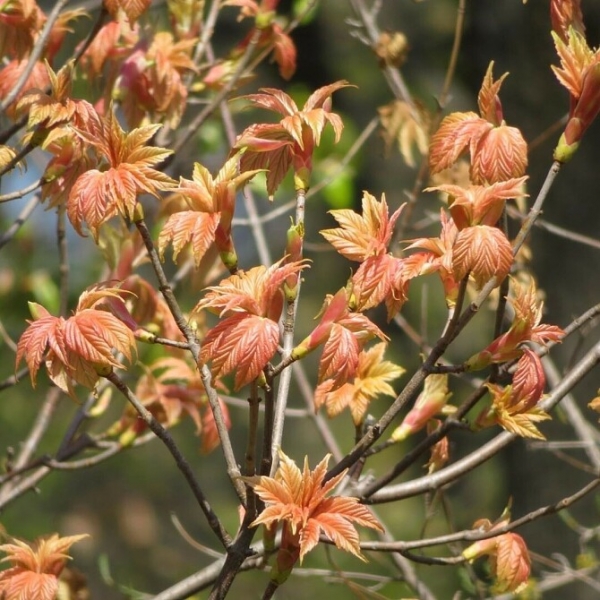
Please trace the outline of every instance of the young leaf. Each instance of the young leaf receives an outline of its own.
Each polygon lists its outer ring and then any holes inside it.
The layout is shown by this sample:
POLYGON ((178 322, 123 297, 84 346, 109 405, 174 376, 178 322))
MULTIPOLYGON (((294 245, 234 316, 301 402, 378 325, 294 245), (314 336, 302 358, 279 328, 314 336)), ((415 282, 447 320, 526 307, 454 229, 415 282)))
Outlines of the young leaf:
POLYGON ((69 556, 66 553, 72 544, 84 539, 88 535, 77 535, 61 538, 56 533, 47 538, 38 540, 32 545, 14 538, 12 542, 0 545, 0 550, 7 555, 1 560, 9 562, 12 566, 6 570, 0 571, 0 597, 10 600, 54 600, 58 592, 58 579, 69 556))
POLYGON ((69 195, 67 205, 67 215, 77 232, 82 235, 82 224, 86 223, 97 241, 100 225, 116 214, 120 214, 129 219, 133 218, 138 195, 146 193, 157 196, 159 191, 173 188, 176 182, 161 172, 153 168, 173 151, 161 148, 146 146, 146 142, 156 133, 160 126, 154 125, 144 126, 127 133, 122 130, 114 113, 111 109, 103 120, 101 129, 97 137, 83 131, 78 132, 86 142, 97 150, 98 154, 107 165, 107 170, 92 169, 82 174, 76 181, 69 195))
POLYGON ((294 554, 295 550, 301 563, 306 554, 316 546, 322 533, 331 539, 338 548, 345 550, 364 560, 360 551, 358 535, 352 524, 354 522, 380 531, 384 530, 367 508, 359 504, 357 498, 336 496, 328 497, 329 493, 333 490, 345 475, 345 471, 323 484, 330 456, 328 455, 310 472, 307 458, 302 472, 290 458, 280 451, 280 466, 274 478, 264 476, 247 478, 246 482, 250 485, 265 504, 265 508, 251 526, 262 524, 268 527, 283 522, 289 529, 292 535, 288 535, 280 551, 294 554))

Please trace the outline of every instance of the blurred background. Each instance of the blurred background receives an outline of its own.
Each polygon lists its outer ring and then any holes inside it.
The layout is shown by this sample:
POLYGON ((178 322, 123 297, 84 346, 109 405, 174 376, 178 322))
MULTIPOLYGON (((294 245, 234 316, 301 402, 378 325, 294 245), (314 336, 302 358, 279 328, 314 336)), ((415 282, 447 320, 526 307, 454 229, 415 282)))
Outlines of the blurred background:
MULTIPOLYGON (((53 530, 65 535, 87 532, 91 537, 73 548, 74 566, 87 575, 92 599, 115 600, 131 596, 150 597, 213 561, 211 556, 187 542, 173 523, 177 519, 190 537, 215 551, 219 547, 195 505, 193 497, 162 444, 153 441, 85 471, 52 473, 38 488, 7 507, 0 519, 9 534, 28 539, 53 530)), ((557 61, 551 37, 547 0, 517 1, 467 1, 464 34, 446 112, 477 110, 477 94, 489 62, 495 61, 494 75, 510 72, 501 92, 505 120, 533 142, 566 114, 569 100, 550 69, 557 61)), ((301 103, 313 89, 344 78, 356 86, 334 94, 334 110, 344 117, 345 131, 337 147, 328 133, 318 153, 315 183, 330 177, 361 133, 393 97, 373 52, 361 41, 365 35, 348 1, 323 0, 292 36, 298 48, 298 71, 290 83, 279 78, 276 65, 263 65, 239 93, 252 93, 262 86, 280 87, 301 103)), ((496 519, 510 500, 515 518, 574 492, 591 477, 576 464, 586 456, 578 449, 564 460, 536 444, 520 441, 443 492, 444 502, 436 501, 425 532, 421 528, 433 498, 416 498, 375 508, 396 540, 447 533, 444 511, 450 515, 454 529, 469 527, 476 518, 496 519)), ((544 207, 543 220, 597 240, 594 247, 536 227, 530 239, 531 267, 546 295, 544 322, 564 326, 598 301, 600 256, 600 123, 594 124, 587 133, 575 160, 562 170, 544 207)), ((306 254, 313 262, 303 285, 297 339, 309 331, 326 293, 335 293, 349 277, 351 265, 326 248, 318 230, 335 225, 327 209, 359 206, 363 190, 386 197, 392 210, 408 199, 418 170, 406 166, 396 147, 387 152, 380 133, 375 131, 341 174, 307 202, 306 254)), ((376 19, 381 31, 403 32, 411 46, 401 74, 414 97, 427 109, 435 111, 452 47, 458 0, 384 0, 376 19)), ((38 209, 16 238, 0 252, 0 319, 9 336, 17 341, 28 317, 27 300, 56 304, 58 295, 54 213, 38 209)), ((297 575, 276 594, 281 600, 328 596, 337 600, 378 597, 336 578, 318 578, 316 569, 344 569, 386 576, 392 568, 389 556, 371 554, 368 566, 327 548, 319 548, 306 558, 304 575, 297 575)), ((520 530, 532 551, 558 562, 592 559, 578 544, 575 525, 599 526, 600 498, 589 496, 564 515, 543 518, 520 530)), ((204 457, 191 422, 183 421, 172 434, 195 469, 213 505, 224 512, 224 525, 233 532, 238 522, 236 499, 225 474, 220 450, 204 457)), ((47 383, 42 376, 35 391, 28 380, 0 394, 0 453, 8 458, 31 428, 47 383)), ((413 286, 402 314, 431 343, 441 332, 447 315, 437 282, 432 276, 413 286)), ((190 177, 192 160, 219 166, 226 151, 224 134, 217 119, 208 123, 175 163, 172 175, 190 177)), ((92 241, 69 234, 72 258, 72 308, 81 290, 99 278, 99 258, 92 241)), ((309 418, 288 419, 284 440, 285 453, 300 461, 306 452, 314 465, 326 451, 309 418)), ((472 597, 467 577, 450 568, 417 566, 417 573, 441 600, 462 589, 462 597, 472 597)), ((488 342, 493 325, 493 312, 483 311, 449 353, 450 360, 462 361, 488 342)), ((531 151, 528 192, 534 198, 551 164, 558 130, 531 151)), ((420 364, 419 347, 391 325, 391 358, 411 372, 420 364)), ((225 54, 240 38, 235 9, 223 10, 214 37, 216 55, 225 54)), ((418 229, 441 207, 436 194, 420 195, 408 238, 435 234, 435 227, 418 229)), ((54 453, 77 406, 66 398, 60 405, 55 427, 44 440, 39 452, 54 453)), ((240 574, 231 593, 231 598, 259 598, 268 577, 263 572, 240 574)), ((594 332, 568 341, 552 355, 561 369, 573 364, 590 345, 594 332)), ((275 261, 282 255, 291 210, 268 223, 267 234, 275 261)), ((32 157, 27 169, 2 181, 1 194, 17 189, 39 177, 43 156, 32 157)), ((451 436, 451 457, 457 458, 471 452, 494 433, 476 435, 463 432, 451 436)), ((600 3, 582 0, 589 44, 596 48, 600 35, 600 3)), ((598 369, 573 391, 588 420, 597 421, 586 407, 600 385, 598 369)), ((245 445, 246 407, 230 406, 235 450, 242 456, 245 445)), ((249 229, 239 226, 234 233, 244 267, 255 264, 257 255, 249 229)), ((353 446, 354 427, 345 413, 330 424, 344 453, 353 446)), ((573 440, 573 433, 559 411, 542 429, 552 441, 573 440)), ((377 472, 391 465, 415 443, 410 440, 368 463, 377 472)), ((0 226, 4 232, 25 204, 26 200, 0 205, 0 226)), ((410 590, 399 583, 385 583, 376 591, 386 598, 412 598, 410 590)), ((13 374, 13 352, 5 342, 0 347, 0 380, 13 374)), ((584 600, 599 597, 587 584, 570 585, 569 597, 584 600)), ((237 116, 239 131, 247 122, 271 118, 263 112, 248 111, 237 116)), ((189 310, 198 300, 198 291, 181 286, 183 306, 189 310)), ((164 27, 162 3, 154 3, 147 22, 164 27)), ((261 188, 253 188, 261 212, 272 210, 261 188)), ((294 199, 289 184, 274 197, 277 205, 294 199)), ((375 418, 383 413, 391 400, 382 398, 370 406, 375 418)), ((300 8, 298 2, 282 1, 277 12, 286 15, 300 8)), ((452 401, 458 405, 469 389, 457 382, 452 401)), ((306 408, 297 389, 291 395, 291 407, 306 408)), ((418 464, 402 476, 405 480, 425 473, 418 464)), ((543 595, 550 600, 566 598, 561 588, 543 595)), ((76 38, 83 36, 90 22, 78 20, 76 38)), ((536 576, 555 567, 534 561, 536 576)), ((310 356, 306 367, 314 377, 317 357, 310 356)), ((385 327, 385 314, 375 313, 374 320, 385 327)), ((399 392, 408 375, 394 385, 399 392)), ((40 3, 46 12, 54 3, 40 3)))

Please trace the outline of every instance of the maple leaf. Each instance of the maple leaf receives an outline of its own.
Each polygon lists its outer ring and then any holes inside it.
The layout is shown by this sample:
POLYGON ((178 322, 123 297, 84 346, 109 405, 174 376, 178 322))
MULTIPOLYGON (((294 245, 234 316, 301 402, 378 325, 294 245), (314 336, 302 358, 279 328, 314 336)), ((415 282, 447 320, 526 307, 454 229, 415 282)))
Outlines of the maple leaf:
POLYGON ((102 27, 86 49, 80 60, 82 66, 87 77, 90 81, 102 74, 103 67, 108 61, 116 63, 130 55, 139 40, 139 28, 137 24, 132 24, 123 17, 117 20, 111 21, 102 27))
MULTIPOLYGON (((28 128, 37 127, 44 132, 62 125, 68 125, 85 130, 93 135, 99 131, 101 126, 99 118, 93 106, 85 100, 73 100, 71 96, 74 65, 73 61, 69 61, 56 74, 49 64, 45 63, 50 84, 50 94, 46 93, 43 89, 33 89, 26 92, 18 103, 17 108, 17 113, 28 113, 28 128)), ((46 149, 48 144, 46 143, 42 146, 46 149)))
POLYGON ((0 6, 0 56, 9 56, 19 59, 25 58, 31 51, 38 36, 46 20, 45 15, 34 0, 12 0, 8 2, 3 2, 0 6))
POLYGON ((112 99, 118 99, 125 114, 127 123, 131 126, 136 126, 143 122, 156 122, 164 117, 171 128, 176 128, 186 107, 188 92, 187 87, 183 79, 186 74, 195 73, 196 67, 190 54, 197 43, 197 39, 188 39, 175 42, 170 32, 157 32, 149 46, 145 44, 134 48, 121 64, 112 93, 112 99))
POLYGON ((527 163, 527 146, 519 130, 506 125, 503 119, 502 110, 498 94, 500 86, 506 75, 494 82, 492 75, 493 61, 489 67, 483 81, 478 100, 480 116, 473 112, 453 113, 444 118, 437 132, 432 136, 430 148, 430 168, 432 175, 452 166, 468 148, 471 158, 471 180, 477 184, 493 183, 523 176, 527 163))
POLYGON ((88 535, 78 535, 63 537, 54 534, 48 537, 37 540, 35 544, 31 545, 21 540, 15 539, 10 543, 0 545, 0 550, 7 555, 1 562, 8 562, 13 566, 0 572, 0 597, 6 600, 21 600, 25 599, 46 600, 54 600, 58 592, 58 578, 69 556, 66 553, 72 544, 84 539, 88 535))
POLYGON ((450 219, 445 211, 441 209, 440 214, 441 233, 439 237, 433 238, 423 238, 411 240, 406 250, 415 249, 422 250, 407 257, 403 261, 405 279, 410 279, 417 276, 433 273, 438 273, 443 285, 447 305, 452 308, 455 304, 459 288, 459 282, 455 279, 453 264, 453 249, 458 231, 453 219, 450 219))
POLYGON ((203 341, 200 357, 202 363, 211 363, 211 372, 214 378, 218 378, 236 370, 234 389, 237 390, 257 378, 277 351, 279 339, 279 328, 277 322, 268 318, 243 313, 231 316, 222 321, 208 332, 203 341))
POLYGON ((410 167, 416 167, 415 150, 422 155, 427 155, 429 143, 427 130, 428 126, 428 118, 424 111, 401 100, 395 100, 390 103, 377 109, 383 131, 383 137, 387 153, 389 153, 393 143, 396 142, 404 162, 410 167))
POLYGON ((377 336, 384 341, 388 339, 382 331, 363 314, 350 311, 348 307, 348 291, 343 288, 333 296, 328 296, 325 301, 320 321, 313 331, 292 350, 291 355, 294 360, 300 359, 310 352, 323 345, 323 350, 320 362, 318 382, 322 383, 326 380, 331 380, 331 384, 327 391, 331 391, 345 383, 347 379, 354 377, 359 363, 359 354, 364 345, 370 340, 377 336))
POLYGON ((339 140, 343 129, 343 122, 338 115, 329 111, 330 99, 334 92, 350 85, 345 81, 339 81, 314 91, 300 110, 290 96, 277 89, 271 88, 262 88, 260 94, 253 94, 241 97, 257 106, 281 114, 283 117, 278 124, 253 124, 241 133, 234 146, 234 150, 243 150, 241 161, 241 170, 268 169, 267 178, 267 191, 272 196, 291 166, 294 170, 296 190, 307 190, 312 169, 312 157, 315 147, 319 145, 322 133, 326 124, 330 123, 334 130, 336 144, 339 140))
POLYGON ((543 312, 543 302, 539 302, 537 290, 533 281, 526 287, 513 280, 512 292, 508 299, 514 311, 514 316, 509 330, 492 341, 485 349, 471 357, 466 363, 467 368, 477 370, 485 367, 492 363, 500 363, 520 357, 523 351, 521 345, 525 342, 532 342, 543 345, 549 342, 556 342, 560 341, 565 332, 559 327, 540 323, 543 312))
MULTIPOLYGON (((16 109, 19 101, 27 91, 34 89, 44 89, 50 84, 45 63, 37 61, 34 66, 24 85, 19 92, 14 102, 9 105, 6 110, 6 115, 12 119, 17 119, 16 109)), ((21 75, 28 63, 27 59, 20 60, 14 59, 7 64, 0 71, 0 99, 5 98, 14 88, 21 75)))
POLYGON ((190 243, 196 266, 199 265, 204 255, 213 243, 217 246, 225 265, 231 268, 237 265, 237 258, 231 235, 231 228, 235 207, 235 193, 260 171, 247 171, 240 174, 237 157, 231 157, 223 166, 214 179, 209 171, 199 163, 195 163, 192 180, 181 178, 177 191, 168 200, 183 199, 192 210, 176 212, 170 216, 160 232, 158 243, 159 254, 163 257, 166 247, 172 242, 174 262, 184 246, 190 243))
POLYGON ((404 273, 404 260, 388 254, 382 254, 377 256, 367 258, 360 266, 352 277, 354 303, 356 310, 363 311, 373 308, 385 301, 387 309, 387 318, 389 322, 407 300, 409 282, 404 273))
POLYGON ((250 526, 262 524, 269 528, 282 522, 284 533, 277 566, 280 571, 275 576, 288 575, 297 560, 302 563, 304 556, 318 544, 320 534, 323 534, 333 541, 337 547, 365 560, 360 551, 358 534, 352 523, 382 531, 382 526, 366 507, 359 504, 357 497, 327 496, 346 475, 346 470, 324 483, 330 455, 326 456, 311 472, 306 457, 302 472, 292 460, 281 451, 279 451, 280 463, 274 478, 264 476, 245 478, 246 481, 265 504, 265 508, 250 526), (282 573, 284 564, 287 573, 282 573))
POLYGON ((452 257, 455 280, 461 281, 466 275, 471 274, 478 288, 481 289, 492 277, 496 277, 496 286, 500 284, 509 273, 513 260, 512 248, 509 241, 500 229, 484 225, 477 225, 458 232, 453 246, 452 257))
POLYGON ((166 175, 153 168, 173 151, 144 145, 159 129, 160 125, 143 126, 126 134, 121 128, 114 113, 111 109, 103 120, 97 138, 81 130, 79 134, 89 145, 95 148, 99 156, 103 170, 92 169, 79 176, 69 194, 67 205, 67 214, 75 230, 82 236, 82 225, 84 220, 97 241, 99 226, 117 213, 132 220, 137 202, 138 195, 146 193, 157 196, 159 191, 173 188, 176 182, 166 175))
POLYGON ((396 442, 401 441, 424 428, 433 417, 442 411, 451 395, 448 389, 448 378, 447 374, 429 374, 425 380, 423 391, 420 393, 413 407, 403 420, 401 425, 397 427, 391 435, 391 439, 396 442))
MULTIPOLYGON (((531 564, 530 558, 526 543, 520 535, 512 532, 508 532, 494 537, 478 541, 471 545, 462 552, 462 556, 471 562, 481 556, 488 556, 492 575, 495 581, 493 588, 494 595, 508 592, 517 593, 525 587, 530 576, 531 564)), ((491 531, 508 523, 510 518, 506 518, 493 525, 486 518, 475 523, 474 526, 485 531, 491 531)))
POLYGON ((82 294, 76 311, 70 318, 54 317, 42 306, 36 303, 30 302, 30 309, 34 317, 18 342, 16 356, 16 368, 24 359, 29 369, 32 383, 34 386, 37 374, 45 356, 47 371, 52 381, 62 390, 73 396, 72 380, 89 388, 93 388, 97 382, 101 373, 113 368, 124 367, 115 354, 121 354, 131 363, 136 351, 135 339, 131 329, 111 313, 93 307, 109 296, 118 296, 120 290, 113 288, 106 288, 102 290, 94 289, 82 294))
POLYGON ((279 329, 278 322, 283 306, 283 295, 282 286, 291 274, 297 273, 307 265, 303 262, 293 262, 284 264, 280 262, 268 268, 264 266, 255 267, 246 272, 241 271, 222 281, 218 286, 210 287, 204 299, 200 301, 194 310, 210 309, 217 312, 224 319, 208 332, 202 343, 200 359, 203 363, 211 362, 211 372, 216 379, 236 370, 235 390, 257 378, 277 350, 279 339, 279 329))
POLYGON ((561 39, 566 42, 568 38, 568 33, 571 28, 582 35, 586 32, 583 21, 583 17, 580 4, 580 0, 551 0, 550 5, 550 12, 553 32, 560 36, 561 39))
POLYGON ((476 422, 479 427, 486 427, 497 423, 506 430, 519 436, 540 439, 546 439, 533 423, 552 418, 537 406, 542 396, 546 381, 544 372, 539 358, 531 349, 523 348, 523 354, 517 363, 512 384, 504 387, 492 383, 485 384, 492 396, 492 403, 491 407, 484 409, 481 414, 477 417, 476 422))
POLYGON ((334 323, 327 340, 324 345, 319 365, 318 377, 318 381, 322 382, 328 379, 333 379, 333 386, 339 386, 355 375, 358 365, 360 346, 359 342, 352 332, 337 323, 334 323))
POLYGON ((480 224, 492 226, 496 224, 502 213, 507 199, 527 196, 522 189, 527 176, 519 178, 507 180, 484 186, 476 185, 471 185, 465 188, 461 186, 450 184, 445 184, 429 188, 424 191, 439 191, 448 194, 448 202, 450 214, 458 229, 461 230, 467 227, 480 224))
POLYGON ((326 380, 318 386, 315 392, 315 408, 319 409, 322 405, 326 405, 328 416, 333 417, 342 412, 345 408, 349 408, 354 423, 358 426, 363 421, 371 401, 382 395, 395 397, 395 392, 389 383, 402 375, 406 370, 390 361, 383 360, 384 353, 387 345, 384 341, 367 350, 363 350, 359 353, 356 374, 353 380, 331 391, 335 384, 335 379, 326 380))
POLYGON ((113 19, 117 20, 121 12, 125 14, 128 20, 133 23, 145 12, 150 5, 151 0, 103 0, 104 7, 106 8, 113 19))
POLYGON ((393 233, 394 226, 405 204, 400 207, 390 217, 385 195, 379 201, 365 190, 362 200, 362 215, 350 209, 342 209, 329 211, 340 226, 338 228, 321 230, 320 232, 327 241, 332 244, 338 253, 350 260, 358 262, 363 262, 369 257, 387 253, 387 249, 393 233))
POLYGON ((352 279, 355 305, 358 310, 362 311, 376 306, 385 300, 388 311, 388 321, 392 318, 406 300, 407 282, 403 276, 403 261, 387 253, 387 248, 390 242, 395 224, 404 206, 404 204, 390 216, 384 194, 379 202, 369 192, 364 192, 362 202, 362 215, 348 209, 330 211, 341 227, 329 229, 320 232, 342 256, 362 263, 352 279))
POLYGON ((568 30, 566 40, 556 33, 552 33, 558 55, 561 62, 561 67, 552 67, 560 83, 569 91, 570 97, 569 119, 554 152, 554 159, 564 163, 572 158, 584 133, 595 119, 600 111, 600 50, 593 51, 588 45, 582 32, 572 27, 568 30))
POLYGON ((243 54, 252 39, 259 49, 272 47, 275 61, 278 65, 280 75, 287 80, 295 73, 297 53, 296 48, 291 38, 277 21, 275 11, 278 1, 268 0, 259 3, 252 0, 226 0, 222 5, 227 6, 237 6, 241 9, 238 18, 238 22, 247 17, 255 18, 256 26, 235 49, 235 54, 243 54), (259 32, 258 39, 255 38, 257 30, 259 32))
MULTIPOLYGON (((138 381, 136 387, 136 395, 145 407, 163 424, 167 427, 171 427, 180 421, 183 414, 187 413, 194 423, 198 434, 202 431, 200 412, 201 397, 204 390, 197 368, 190 366, 185 360, 174 357, 165 357, 155 361, 138 381)), ((136 414, 132 416, 137 422, 136 414)))

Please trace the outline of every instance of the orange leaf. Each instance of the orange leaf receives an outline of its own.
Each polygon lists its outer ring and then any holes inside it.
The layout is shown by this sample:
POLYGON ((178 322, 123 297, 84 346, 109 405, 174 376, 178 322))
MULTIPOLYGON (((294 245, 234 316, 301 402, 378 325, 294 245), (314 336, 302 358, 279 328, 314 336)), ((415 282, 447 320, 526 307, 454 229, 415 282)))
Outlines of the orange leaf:
POLYGON ((523 177, 528 163, 527 152, 527 145, 519 129, 505 125, 502 125, 491 129, 472 146, 471 157, 471 178, 476 183, 493 183, 523 177))
POLYGON ((163 258, 165 250, 169 243, 173 243, 173 261, 175 262, 184 245, 191 244, 192 253, 196 266, 198 267, 204 255, 214 241, 215 235, 220 219, 220 213, 206 213, 191 211, 183 211, 171 215, 159 234, 158 247, 161 258, 163 258))
POLYGON ((580 0, 551 0, 550 6, 550 10, 552 26, 552 30, 565 41, 567 40, 570 28, 583 35, 585 31, 580 3, 580 0))
MULTIPOLYGON (((47 348, 46 366, 50 377, 64 391, 73 396, 71 379, 89 388, 93 388, 99 377, 98 371, 123 366, 114 353, 121 353, 130 362, 134 359, 136 347, 135 338, 131 329, 111 313, 93 308, 79 308, 73 316, 66 320, 60 317, 53 317, 41 306, 31 303, 32 313, 38 318, 29 324, 28 328, 21 337, 17 346, 16 367, 24 357, 30 369, 33 383, 47 348)), ((103 294, 109 297, 115 294, 113 287, 105 290, 94 290, 89 299, 90 291, 83 292, 80 304, 84 306, 91 302, 98 303, 103 294)))
POLYGON ((473 112, 461 113, 457 112, 451 114, 444 118, 437 131, 431 138, 429 163, 432 175, 452 166, 460 156, 468 148, 473 148, 482 136, 494 126, 473 112))
POLYGON ((227 318, 210 330, 203 341, 200 358, 202 362, 211 362, 211 372, 215 378, 221 377, 235 370, 236 374, 234 386, 236 390, 256 379, 276 352, 279 339, 279 328, 277 323, 269 319, 245 313, 240 313, 227 318))
POLYGON ((324 484, 323 480, 327 472, 328 454, 311 473, 306 458, 302 473, 292 460, 280 451, 280 466, 274 478, 264 476, 247 478, 246 481, 266 505, 264 509, 251 526, 262 524, 269 527, 278 522, 283 522, 295 536, 283 535, 281 551, 294 557, 298 548, 300 563, 304 557, 318 542, 320 532, 330 538, 338 548, 345 550, 364 560, 360 552, 358 535, 352 523, 356 523, 382 531, 382 527, 366 507, 358 503, 358 499, 350 497, 325 497, 345 475, 345 471, 324 484))
POLYGON ((356 304, 356 310, 364 311, 377 306, 385 300, 387 305, 389 299, 394 301, 391 316, 388 310, 388 321, 399 310, 407 298, 406 293, 408 286, 403 277, 403 261, 388 254, 384 254, 367 258, 360 266, 352 278, 353 288, 356 304))
POLYGON ((111 109, 103 120, 101 129, 95 135, 85 131, 78 132, 81 137, 94 148, 109 166, 105 171, 91 170, 80 176, 70 192, 67 203, 67 213, 71 222, 77 231, 81 234, 82 221, 86 223, 97 240, 99 226, 115 214, 119 214, 132 219, 138 195, 145 193, 157 195, 160 190, 170 189, 175 185, 175 181, 153 167, 173 151, 144 145, 156 132, 160 125, 153 125, 137 128, 126 134, 121 128, 116 117, 111 109))
POLYGON ((503 74, 498 80, 494 81, 492 72, 494 64, 492 60, 489 65, 482 84, 478 97, 478 105, 481 116, 494 125, 500 125, 502 121, 502 110, 498 94, 501 86, 508 73, 503 74))
POLYGON ((370 256, 376 256, 387 252, 387 248, 390 242, 394 226, 404 206, 404 204, 390 216, 385 196, 379 201, 368 192, 364 192, 362 200, 362 215, 357 214, 354 210, 344 209, 330 211, 340 227, 333 229, 322 230, 320 233, 332 244, 341 255, 353 261, 362 262, 370 256))
POLYGON ((498 278, 496 283, 498 286, 509 273, 513 260, 512 248, 505 235, 499 229, 485 225, 479 225, 464 229, 458 233, 453 248, 453 265, 455 279, 460 280, 471 272, 478 288, 482 288, 492 277, 498 278))
POLYGON ((146 11, 152 0, 103 0, 105 8, 106 8, 114 20, 118 20, 120 10, 124 12, 130 22, 134 22, 146 11))
POLYGON ((338 324, 334 324, 328 339, 324 346, 319 366, 318 380, 321 382, 326 379, 333 379, 336 385, 341 385, 355 375, 358 364, 358 358, 360 347, 357 339, 349 330, 343 327, 338 324))
POLYGON ((58 589, 58 579, 66 561, 69 557, 66 553, 70 546, 88 536, 78 535, 61 538, 54 534, 49 537, 40 539, 33 545, 14 538, 11 543, 0 545, 0 550, 8 555, 3 560, 11 563, 13 567, 0 572, 0 597, 10 600, 55 600, 58 589))

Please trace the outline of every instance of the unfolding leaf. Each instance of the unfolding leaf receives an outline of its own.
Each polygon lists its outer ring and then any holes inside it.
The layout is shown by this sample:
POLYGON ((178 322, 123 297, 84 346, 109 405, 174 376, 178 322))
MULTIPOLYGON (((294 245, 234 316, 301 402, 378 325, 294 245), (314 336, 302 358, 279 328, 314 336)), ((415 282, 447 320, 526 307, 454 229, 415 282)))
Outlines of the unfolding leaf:
POLYGON ((466 363, 469 369, 480 369, 492 363, 497 363, 518 358, 524 353, 520 345, 529 341, 543 345, 549 342, 559 342, 565 333, 559 326, 544 324, 540 324, 543 313, 543 304, 538 297, 537 291, 533 281, 527 286, 522 286, 515 279, 511 287, 512 292, 508 299, 514 310, 514 317, 509 330, 492 341, 485 349, 471 357, 466 363))
POLYGON ((147 9, 150 6, 151 0, 103 0, 104 5, 112 17, 117 21, 120 11, 124 12, 130 22, 136 21, 147 9))
POLYGON ((97 136, 81 130, 78 134, 90 145, 94 147, 109 167, 104 172, 97 169, 88 171, 79 177, 70 192, 67 204, 67 213, 71 222, 78 233, 82 234, 82 226, 85 221, 97 240, 99 226, 117 213, 132 219, 138 195, 146 193, 157 196, 159 191, 174 188, 175 181, 154 167, 173 151, 144 145, 156 132, 160 125, 144 126, 126 133, 122 130, 114 113, 110 110, 108 116, 103 119, 102 126, 97 136))
POLYGON ((553 32, 560 36, 563 41, 567 40, 571 28, 575 31, 583 35, 585 30, 581 8, 581 0, 551 0, 550 5, 550 12, 553 32))
POLYGON ((425 380, 423 391, 420 393, 413 407, 404 418, 400 426, 395 429, 391 436, 392 440, 398 442, 403 440, 425 427, 431 419, 439 413, 445 406, 451 395, 448 388, 448 374, 429 374, 425 380))
MULTIPOLYGON (((463 551, 462 556, 471 561, 481 556, 488 555, 494 583, 493 590, 494 594, 499 594, 507 592, 517 593, 525 587, 530 575, 530 559, 528 550, 525 542, 521 536, 513 532, 510 532, 476 542, 463 551)), ((508 521, 504 520, 495 525, 495 527, 501 526, 508 521)), ((493 526, 488 525, 484 528, 493 530, 493 526)))
POLYGON ((340 385, 355 375, 358 364, 358 358, 360 347, 357 339, 349 330, 337 324, 333 324, 330 335, 324 346, 322 356, 320 361, 318 378, 320 382, 329 379, 333 379, 336 385, 340 385))
MULTIPOLYGON (((122 368, 122 362, 116 357, 122 354, 130 363, 134 359, 136 348, 135 338, 131 329, 111 313, 93 308, 79 308, 75 314, 68 319, 51 316, 42 306, 31 303, 32 312, 35 318, 20 338, 17 346, 16 365, 25 360, 29 368, 33 384, 45 355, 47 368, 50 378, 62 389, 73 396, 71 380, 93 389, 99 377, 99 372, 115 367, 122 368)), ((113 292, 109 287, 104 294, 110 297, 113 292)), ((84 298, 81 305, 87 304, 84 298)), ((97 297, 93 303, 99 302, 97 297)))
POLYGON ((264 503, 265 508, 251 526, 263 525, 270 526, 279 522, 284 522, 284 537, 280 551, 294 554, 294 550, 299 550, 298 556, 301 563, 306 554, 317 545, 321 533, 330 538, 338 548, 345 550, 364 560, 360 552, 358 535, 352 524, 353 522, 382 531, 381 526, 367 508, 359 504, 357 498, 347 497, 326 497, 345 475, 345 471, 323 484, 330 455, 326 456, 311 473, 306 459, 302 472, 284 453, 280 451, 280 466, 274 478, 262 476, 245 479, 264 503), (292 535, 285 535, 285 526, 292 535))
POLYGON ((357 426, 362 422, 370 404, 373 400, 382 395, 395 396, 395 392, 389 383, 400 376, 405 372, 403 368, 389 361, 382 360, 387 344, 383 342, 360 352, 354 380, 338 387, 335 386, 335 379, 328 379, 318 385, 315 394, 315 409, 325 404, 330 417, 336 416, 345 408, 349 408, 354 422, 357 426))
POLYGON ((77 535, 61 538, 56 533, 46 538, 41 538, 31 545, 21 540, 15 539, 10 543, 0 545, 0 550, 7 555, 1 560, 9 562, 12 566, 6 570, 0 571, 0 597, 7 600, 55 600, 58 590, 58 579, 69 557, 66 553, 71 545, 87 537, 86 535, 77 535))
POLYGON ((490 130, 476 142, 471 153, 471 176, 474 182, 479 183, 487 182, 492 183, 520 177, 524 175, 528 163, 527 152, 527 145, 519 129, 505 125, 501 125, 490 130))
POLYGON ((220 221, 220 213, 206 213, 190 211, 183 211, 171 215, 161 230, 158 241, 159 254, 163 257, 166 248, 171 242, 173 246, 173 261, 176 261, 181 251, 189 242, 196 266, 198 267, 205 253, 214 241, 215 233, 220 221))
POLYGON ((506 125, 503 118, 502 107, 497 94, 505 75, 495 82, 492 75, 493 62, 491 63, 485 76, 479 96, 480 117, 473 112, 453 113, 444 118, 438 130, 432 137, 430 148, 430 169, 433 175, 450 167, 457 161, 461 154, 468 149, 471 159, 471 168, 470 173, 472 182, 478 184, 493 183, 523 176, 527 165, 527 145, 518 129, 506 125))
POLYGON ((340 226, 334 229, 327 229, 320 232, 335 248, 341 255, 353 261, 362 262, 370 256, 375 256, 386 253, 393 233, 394 226, 402 211, 403 205, 390 216, 385 196, 383 194, 380 201, 367 192, 363 192, 361 216, 353 210, 343 209, 330 211, 332 215, 340 226))
POLYGON ((403 277, 403 260, 388 254, 368 257, 360 266, 352 278, 353 290, 357 311, 364 311, 377 306, 385 301, 388 306, 388 300, 393 301, 392 311, 388 310, 388 321, 401 308, 407 298, 408 281, 403 277))
POLYGON ((241 313, 227 318, 211 329, 203 341, 200 359, 204 362, 210 362, 212 377, 219 378, 235 370, 236 374, 234 386, 236 390, 256 379, 276 352, 279 339, 279 329, 278 324, 270 319, 245 313, 241 313))
POLYGON ((464 229, 457 234, 453 247, 452 256, 454 275, 456 280, 460 280, 470 273, 473 277, 478 288, 482 288, 492 277, 496 277, 496 286, 500 284, 509 273, 513 260, 512 248, 508 240, 501 230, 485 225, 479 225, 464 229))
POLYGON ((237 139, 234 148, 243 151, 241 162, 242 170, 265 168, 269 169, 267 176, 267 190, 271 197, 289 169, 293 165, 296 189, 308 189, 309 179, 312 168, 312 155, 315 147, 319 145, 322 133, 326 124, 330 123, 334 130, 336 144, 339 140, 343 129, 343 122, 337 114, 330 112, 328 104, 331 96, 334 92, 349 85, 346 81, 339 81, 314 91, 300 110, 290 96, 275 88, 263 88, 259 94, 253 94, 243 97, 257 106, 279 113, 283 117, 278 124, 255 124, 246 129, 237 139))
POLYGON ((444 118, 437 131, 431 138, 429 162, 431 172, 435 174, 452 166, 466 149, 473 148, 482 136, 494 126, 480 117, 476 113, 470 112, 462 113, 458 112, 451 114, 444 118))

